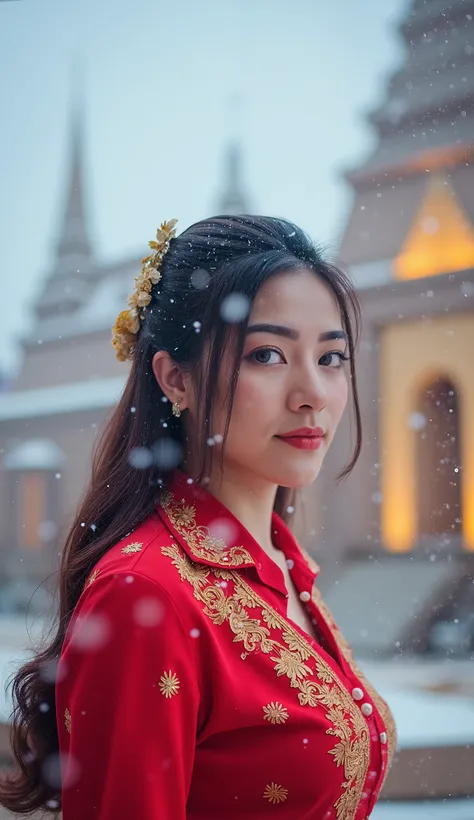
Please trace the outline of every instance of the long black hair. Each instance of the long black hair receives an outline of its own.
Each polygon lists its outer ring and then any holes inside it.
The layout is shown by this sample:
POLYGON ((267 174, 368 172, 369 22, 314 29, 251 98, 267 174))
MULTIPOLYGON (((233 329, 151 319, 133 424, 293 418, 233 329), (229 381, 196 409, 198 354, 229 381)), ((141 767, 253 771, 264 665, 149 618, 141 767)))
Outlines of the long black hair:
MULTIPOLYGON (((196 439, 200 446, 200 478, 206 475, 210 450, 206 444, 212 433, 212 416, 222 352, 231 331, 234 360, 228 390, 227 420, 221 454, 225 447, 249 313, 230 327, 220 308, 235 293, 246 298, 251 306, 260 287, 271 277, 284 271, 310 269, 325 283, 335 297, 348 339, 353 405, 356 423, 356 444, 350 460, 338 478, 346 476, 355 465, 361 449, 361 424, 354 359, 360 324, 360 309, 351 282, 344 272, 328 261, 305 233, 292 223, 276 217, 246 216, 218 216, 195 223, 172 241, 161 268, 162 280, 155 286, 138 336, 128 380, 122 396, 95 449, 91 480, 66 540, 59 569, 59 607, 55 631, 49 643, 15 675, 13 689, 12 744, 16 767, 0 780, 0 803, 10 810, 23 814, 36 809, 58 811, 62 797, 44 775, 45 761, 58 752, 54 673, 69 622, 90 570, 111 547, 150 514, 171 469, 181 463, 186 445, 183 420, 173 417, 171 407, 153 375, 152 362, 155 352, 165 349, 179 366, 192 374, 201 411, 196 439), (95 523, 93 529, 83 526, 83 522, 95 523), (205 368, 202 352, 207 348, 205 368)), ((294 502, 294 490, 278 488, 274 509, 286 520, 286 507, 294 502)))

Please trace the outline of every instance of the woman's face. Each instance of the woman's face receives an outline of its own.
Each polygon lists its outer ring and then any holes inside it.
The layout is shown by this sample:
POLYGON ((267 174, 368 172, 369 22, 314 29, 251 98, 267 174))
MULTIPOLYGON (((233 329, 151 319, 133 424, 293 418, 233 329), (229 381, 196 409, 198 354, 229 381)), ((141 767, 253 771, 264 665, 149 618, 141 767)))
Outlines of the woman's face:
MULTIPOLYGON (((277 485, 296 487, 310 484, 317 476, 342 416, 348 398, 348 384, 346 368, 342 359, 347 348, 347 339, 342 327, 337 302, 325 284, 310 270, 278 274, 266 281, 256 297, 250 316, 224 455, 224 474, 249 478, 249 483, 259 479, 277 485), (323 435, 306 443, 299 437, 284 441, 281 436, 304 427, 321 428, 323 435)), ((223 435, 225 423, 225 397, 230 375, 230 357, 224 358, 218 385, 213 422, 213 435, 223 435)), ((221 449, 218 442, 213 449, 221 449)))

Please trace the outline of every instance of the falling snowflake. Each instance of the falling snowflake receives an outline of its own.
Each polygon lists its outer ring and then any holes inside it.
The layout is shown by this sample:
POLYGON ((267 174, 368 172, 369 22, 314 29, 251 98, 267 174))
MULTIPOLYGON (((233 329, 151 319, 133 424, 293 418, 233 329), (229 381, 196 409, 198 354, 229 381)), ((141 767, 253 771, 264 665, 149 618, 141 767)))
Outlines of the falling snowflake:
POLYGON ((133 467, 137 469, 145 469, 149 467, 153 462, 153 456, 152 452, 148 448, 142 447, 134 447, 130 452, 128 456, 128 463, 133 467))
POLYGON ((195 269, 191 275, 190 279, 192 286, 199 290, 205 289, 208 285, 211 278, 209 272, 203 269, 195 269))
POLYGON ((250 301, 248 297, 241 293, 231 293, 223 299, 220 308, 220 315, 223 320, 230 323, 235 323, 243 321, 250 312, 250 301))
POLYGON ((416 431, 422 430, 427 424, 427 419, 425 415, 419 412, 414 412, 410 414, 408 421, 408 426, 412 429, 416 431))
POLYGON ((424 233, 430 234, 434 234, 438 231, 440 226, 439 221, 436 217, 430 216, 426 216, 422 221, 421 226, 424 233))

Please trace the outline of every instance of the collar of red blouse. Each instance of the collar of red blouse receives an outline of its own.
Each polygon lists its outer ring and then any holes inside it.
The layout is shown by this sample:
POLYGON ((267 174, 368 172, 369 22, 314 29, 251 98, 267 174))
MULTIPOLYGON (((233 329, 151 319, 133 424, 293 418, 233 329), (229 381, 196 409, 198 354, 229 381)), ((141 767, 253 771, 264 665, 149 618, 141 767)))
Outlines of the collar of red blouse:
MULTIPOLYGON (((157 511, 175 537, 192 560, 197 563, 223 569, 244 569, 253 567, 263 583, 286 595, 284 577, 281 570, 234 515, 202 486, 196 484, 190 477, 180 470, 176 470, 166 491, 162 493, 157 511)), ((277 514, 272 514, 272 539, 275 547, 282 550, 290 568, 299 576, 298 581, 302 588, 311 589, 319 572, 319 567, 298 543, 291 531, 277 514)))

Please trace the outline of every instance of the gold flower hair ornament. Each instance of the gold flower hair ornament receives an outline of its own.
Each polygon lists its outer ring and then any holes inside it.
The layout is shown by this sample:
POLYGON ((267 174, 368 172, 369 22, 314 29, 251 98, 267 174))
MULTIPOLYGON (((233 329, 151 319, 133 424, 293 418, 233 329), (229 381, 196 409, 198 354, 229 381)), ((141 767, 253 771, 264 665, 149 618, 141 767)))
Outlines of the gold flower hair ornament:
POLYGON ((162 223, 156 234, 156 241, 150 241, 149 245, 154 253, 142 259, 142 267, 141 272, 135 279, 135 290, 128 300, 129 309, 121 311, 112 330, 112 343, 116 352, 117 360, 122 361, 131 360, 134 352, 137 335, 144 317, 144 310, 151 301, 152 287, 160 281, 162 277, 160 269, 164 257, 169 250, 170 240, 176 237, 175 226, 177 222, 176 218, 162 223))

